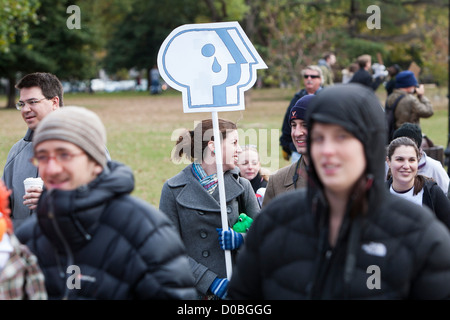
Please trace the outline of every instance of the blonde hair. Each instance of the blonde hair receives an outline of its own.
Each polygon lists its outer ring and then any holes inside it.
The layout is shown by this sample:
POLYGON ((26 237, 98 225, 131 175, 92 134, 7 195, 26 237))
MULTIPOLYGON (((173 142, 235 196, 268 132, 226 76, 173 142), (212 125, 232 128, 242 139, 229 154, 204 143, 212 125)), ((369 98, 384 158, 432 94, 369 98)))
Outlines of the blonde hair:
MULTIPOLYGON (((256 152, 258 161, 260 164, 260 156, 257 147, 254 145, 243 145, 245 146, 241 146, 242 152, 242 153, 246 151, 252 151, 256 152)), ((271 173, 269 169, 267 168, 265 168, 260 165, 259 173, 264 180, 267 182, 271 173)))

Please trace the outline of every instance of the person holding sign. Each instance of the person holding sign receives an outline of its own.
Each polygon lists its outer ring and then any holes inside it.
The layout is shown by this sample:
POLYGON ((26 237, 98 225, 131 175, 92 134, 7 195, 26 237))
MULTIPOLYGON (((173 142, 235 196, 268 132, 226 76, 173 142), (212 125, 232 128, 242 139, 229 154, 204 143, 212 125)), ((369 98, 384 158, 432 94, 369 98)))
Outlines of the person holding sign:
POLYGON ((227 295, 228 280, 226 270, 224 250, 230 250, 233 263, 237 252, 241 247, 247 230, 260 211, 255 194, 250 182, 246 179, 239 176, 239 171, 237 167, 238 155, 241 151, 239 144, 236 124, 228 120, 220 119, 218 127, 221 138, 221 147, 227 215, 229 230, 223 231, 221 221, 221 212, 217 173, 217 163, 212 119, 207 119, 198 123, 194 130, 186 130, 179 136, 173 155, 173 160, 179 161, 185 156, 191 163, 179 173, 165 182, 161 194, 159 209, 168 215, 175 225, 186 247, 199 299, 225 299, 227 295))

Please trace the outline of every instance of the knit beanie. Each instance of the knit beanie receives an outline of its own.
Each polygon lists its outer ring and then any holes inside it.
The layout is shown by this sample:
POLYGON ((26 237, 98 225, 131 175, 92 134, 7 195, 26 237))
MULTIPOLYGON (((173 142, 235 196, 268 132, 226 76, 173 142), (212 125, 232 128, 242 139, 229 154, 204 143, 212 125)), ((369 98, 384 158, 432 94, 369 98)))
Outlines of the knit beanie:
POLYGON ((85 151, 89 155, 99 164, 104 168, 107 162, 106 153, 106 130, 100 118, 93 112, 83 107, 67 106, 54 111, 49 114, 40 122, 35 131, 33 137, 33 143, 34 149, 40 143, 49 140, 61 140, 73 143, 85 151))
POLYGON ((395 80, 395 88, 407 88, 413 86, 417 87, 418 85, 416 78, 413 72, 408 70, 406 71, 402 71, 396 75, 395 80))
POLYGON ((421 129, 418 125, 411 123, 405 122, 407 123, 403 123, 398 129, 397 128, 393 134, 393 139, 404 136, 407 137, 411 138, 416 144, 418 148, 420 148, 422 143, 422 133, 421 129))
POLYGON ((298 100, 292 108, 290 112, 289 123, 290 124, 292 120, 300 119, 301 120, 305 120, 306 112, 308 108, 308 106, 310 102, 315 96, 314 94, 310 94, 304 96, 298 100))

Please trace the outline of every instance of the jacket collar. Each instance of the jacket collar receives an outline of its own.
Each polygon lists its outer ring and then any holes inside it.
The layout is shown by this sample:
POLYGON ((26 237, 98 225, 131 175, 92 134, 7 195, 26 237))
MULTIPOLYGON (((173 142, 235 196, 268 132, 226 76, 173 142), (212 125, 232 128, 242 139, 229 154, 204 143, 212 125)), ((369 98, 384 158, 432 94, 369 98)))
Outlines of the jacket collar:
POLYGON ((53 244, 61 251, 67 250, 65 245, 68 245, 72 250, 76 250, 83 246, 89 241, 99 224, 100 218, 111 200, 132 192, 134 185, 134 179, 133 174, 130 168, 120 163, 111 160, 99 176, 88 184, 81 186, 74 190, 62 190, 54 189, 50 191, 45 188, 39 200, 37 211, 38 222, 44 235, 51 239, 53 244))
MULTIPOLYGON (((182 171, 172 178, 168 180, 169 187, 174 188, 181 188, 181 189, 176 198, 177 203, 182 206, 191 209, 206 211, 220 212, 220 193, 217 187, 211 196, 201 185, 192 173, 192 164, 182 170, 182 171)), ((224 172, 225 197, 227 203, 237 197, 245 191, 239 181, 239 172, 237 168, 224 172)))
POLYGON ((28 128, 26 133, 23 139, 24 141, 31 142, 33 137, 34 132, 35 131, 28 128))

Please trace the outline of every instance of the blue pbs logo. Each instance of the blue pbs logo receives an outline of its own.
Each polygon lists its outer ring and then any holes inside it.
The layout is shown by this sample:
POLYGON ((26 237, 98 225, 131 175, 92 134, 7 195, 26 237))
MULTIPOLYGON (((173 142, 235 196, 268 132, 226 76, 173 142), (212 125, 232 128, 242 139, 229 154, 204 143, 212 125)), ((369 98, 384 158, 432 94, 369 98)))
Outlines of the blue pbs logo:
POLYGON ((184 112, 236 111, 245 109, 244 100, 244 92, 252 87, 257 79, 256 71, 267 67, 249 40, 245 33, 237 22, 183 25, 173 30, 163 43, 158 54, 158 66, 161 76, 169 86, 182 92, 184 112))

